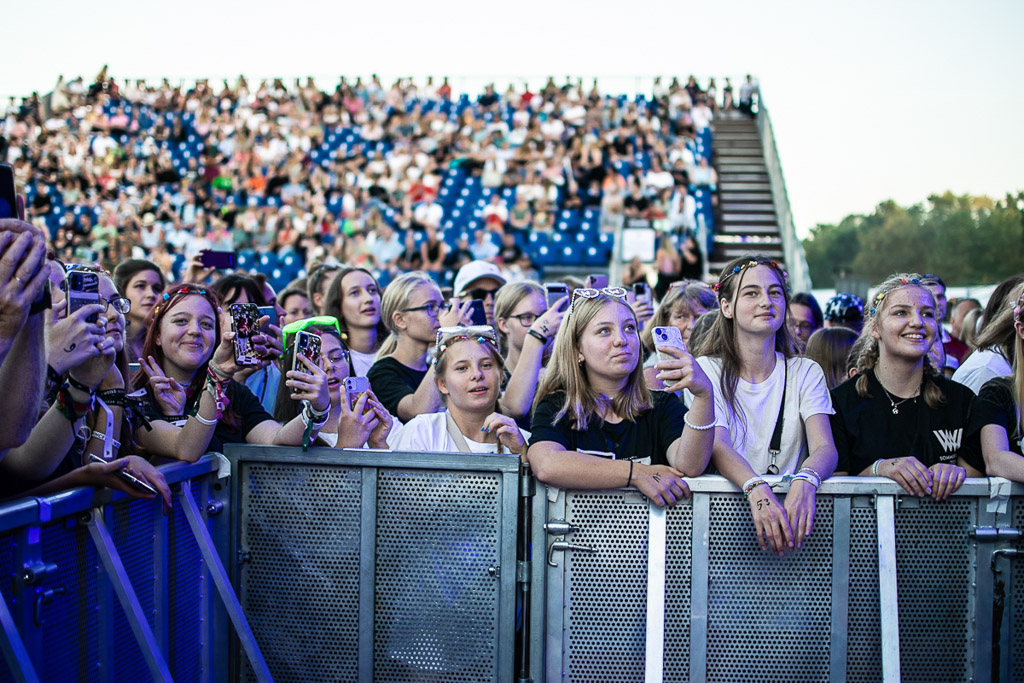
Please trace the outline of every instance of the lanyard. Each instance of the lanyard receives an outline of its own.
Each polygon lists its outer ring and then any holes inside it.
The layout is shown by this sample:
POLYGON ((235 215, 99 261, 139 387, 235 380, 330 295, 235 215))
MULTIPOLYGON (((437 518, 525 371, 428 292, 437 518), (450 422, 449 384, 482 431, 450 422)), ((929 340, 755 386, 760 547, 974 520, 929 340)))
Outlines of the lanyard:
MULTIPOLYGON (((459 429, 450 413, 445 411, 446 423, 446 428, 449 435, 455 443, 460 452, 464 453, 468 453, 472 452, 469 447, 464 436, 459 429)), ((504 452, 502 443, 498 439, 497 446, 497 452, 500 454, 504 452)))
POLYGON ((776 463, 777 458, 781 451, 781 442, 784 420, 784 411, 786 400, 786 392, 788 381, 788 360, 784 358, 784 380, 782 398, 774 430, 768 450, 771 460, 770 464, 766 471, 766 474, 774 475, 779 473, 779 469, 776 463))

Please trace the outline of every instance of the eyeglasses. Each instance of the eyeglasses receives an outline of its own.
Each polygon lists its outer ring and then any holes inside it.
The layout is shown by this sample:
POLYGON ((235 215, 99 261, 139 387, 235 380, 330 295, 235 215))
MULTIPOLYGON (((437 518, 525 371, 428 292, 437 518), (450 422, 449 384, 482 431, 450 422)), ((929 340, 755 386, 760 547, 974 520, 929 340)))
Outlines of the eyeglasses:
POLYGON ((128 314, 131 308, 131 303, 129 299, 124 297, 115 297, 108 299, 100 298, 97 303, 102 303, 104 306, 104 313, 109 307, 113 307, 118 312, 124 314, 128 314))
POLYGON ((332 366, 338 365, 343 362, 347 365, 351 365, 350 361, 351 355, 348 349, 343 348, 324 357, 327 363, 332 366))
POLYGON ((472 299, 476 299, 485 300, 489 295, 493 297, 500 289, 500 287, 492 289, 480 288, 476 288, 465 290, 462 296, 471 298, 472 299))
POLYGON ((429 317, 436 317, 439 313, 448 311, 451 307, 450 304, 439 302, 431 302, 421 306, 402 309, 402 312, 406 312, 425 311, 429 317))
POLYGON ((599 290, 592 288, 581 288, 573 290, 569 308, 566 318, 568 320, 572 315, 576 301, 581 298, 584 299, 594 299, 603 294, 612 297, 620 299, 625 299, 627 295, 627 290, 622 287, 606 287, 599 290))
POLYGON ((446 351, 451 345, 460 341, 474 340, 481 343, 490 343, 496 350, 498 346, 497 335, 491 326, 462 326, 442 327, 438 329, 435 346, 435 365, 438 357, 446 351))
POLYGON ((520 314, 507 316, 510 318, 517 319, 523 327, 530 327, 540 315, 530 312, 520 314))

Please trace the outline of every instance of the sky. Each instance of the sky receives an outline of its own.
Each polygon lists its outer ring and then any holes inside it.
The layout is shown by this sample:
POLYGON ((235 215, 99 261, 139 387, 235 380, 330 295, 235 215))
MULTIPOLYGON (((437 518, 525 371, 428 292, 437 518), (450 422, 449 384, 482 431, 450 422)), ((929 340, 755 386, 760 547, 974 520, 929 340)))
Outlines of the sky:
POLYGON ((6 3, 3 24, 27 30, 5 30, 5 58, 0 61, 0 96, 50 90, 59 75, 92 77, 107 63, 113 76, 183 79, 314 75, 320 88, 333 88, 339 75, 451 75, 455 86, 473 87, 492 77, 502 89, 509 81, 539 86, 546 75, 598 77, 604 91, 623 91, 650 84, 652 75, 712 77, 732 76, 735 86, 746 72, 759 78, 764 104, 770 112, 797 232, 803 237, 817 223, 835 223, 850 213, 867 213, 887 198, 908 205, 946 191, 997 196, 1024 189, 1024 82, 1019 71, 1024 63, 1024 3, 1019 0, 977 0, 970 4, 945 0, 871 0, 812 3, 793 0, 637 1, 524 0, 494 3, 463 0, 373 3, 252 0, 245 4, 184 0, 175 3, 51 0, 46 3, 6 3))

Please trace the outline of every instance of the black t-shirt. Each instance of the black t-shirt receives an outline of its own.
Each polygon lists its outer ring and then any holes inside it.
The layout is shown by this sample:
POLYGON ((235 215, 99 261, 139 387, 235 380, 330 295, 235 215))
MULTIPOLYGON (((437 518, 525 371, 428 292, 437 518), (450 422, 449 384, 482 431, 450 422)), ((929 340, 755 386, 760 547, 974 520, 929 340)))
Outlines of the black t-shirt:
POLYGON ((569 414, 556 423, 555 418, 565 399, 565 393, 559 392, 546 396, 536 407, 531 424, 531 445, 545 441, 555 442, 570 450, 582 451, 597 455, 614 452, 616 459, 634 460, 650 457, 653 465, 667 465, 667 449, 682 434, 687 407, 674 395, 663 392, 652 391, 653 408, 639 416, 635 422, 625 420, 615 424, 605 422, 595 417, 584 431, 575 430, 571 425, 569 414))
POLYGON ((974 393, 966 386, 940 376, 933 378, 947 400, 938 408, 933 410, 926 405, 922 395, 898 404, 898 414, 894 414, 892 403, 872 371, 867 371, 870 398, 862 398, 856 391, 856 378, 850 379, 833 389, 831 393, 835 414, 831 416, 833 438, 839 455, 837 470, 856 476, 879 459, 913 456, 928 467, 941 462, 955 464, 959 456, 974 468, 984 471, 978 438, 967 435, 968 416, 974 393))
POLYGON ((404 397, 415 393, 426 374, 426 370, 417 370, 409 367, 390 356, 375 361, 367 373, 368 378, 373 392, 391 415, 398 416, 398 405, 404 397))
POLYGON ((1016 409, 1011 379, 1007 377, 997 377, 983 385, 977 397, 972 403, 967 434, 980 436, 982 428, 990 424, 998 425, 1006 431, 1010 450, 1019 455, 1024 455, 1021 446, 1021 435, 1018 427, 1016 409))
POLYGON ((515 244, 503 247, 500 253, 500 256, 502 263, 507 264, 515 263, 522 256, 523 252, 519 245, 515 244))
MULTIPOLYGON (((257 397, 244 385, 231 380, 226 391, 229 402, 227 409, 227 418, 218 422, 206 452, 223 452, 223 445, 229 443, 245 443, 248 433, 258 425, 273 418, 263 407, 257 397)), ((146 416, 149 420, 160 420, 175 422, 186 419, 184 416, 165 416, 147 393, 146 416)), ((197 401, 201 396, 201 392, 189 400, 186 409, 186 415, 190 415, 197 401)))

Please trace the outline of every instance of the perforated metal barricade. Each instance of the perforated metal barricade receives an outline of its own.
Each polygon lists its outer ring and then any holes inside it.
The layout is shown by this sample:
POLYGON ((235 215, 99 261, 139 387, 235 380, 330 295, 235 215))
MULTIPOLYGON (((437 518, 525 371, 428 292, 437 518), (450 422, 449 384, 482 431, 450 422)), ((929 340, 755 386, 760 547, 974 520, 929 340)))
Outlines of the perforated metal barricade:
MULTIPOLYGON (((232 550, 238 595, 275 681, 476 681, 511 680, 513 666, 516 558, 515 549, 519 459, 506 455, 431 454, 313 449, 306 451, 272 447, 229 447, 236 515, 233 521, 232 550)), ((250 680, 252 671, 236 657, 236 679, 250 680)))
POLYGON ((690 480, 693 495, 662 516, 664 547, 650 547, 656 521, 647 502, 636 491, 547 491, 541 485, 534 500, 532 679, 552 681, 869 681, 892 680, 915 681, 1020 680, 1021 625, 1021 566, 1015 562, 1013 529, 1023 528, 1024 487, 1004 488, 996 496, 992 479, 969 480, 952 499, 941 502, 909 496, 891 481, 871 478, 834 478, 819 491, 814 532, 801 548, 779 558, 760 550, 755 540, 749 505, 731 484, 718 476, 690 480), (1006 564, 1002 588, 992 558, 1006 564), (664 597, 648 603, 649 585, 664 597))
MULTIPOLYGON (((4 620, 4 648, 0 648, 0 681, 37 679, 47 681, 218 680, 228 673, 213 656, 217 630, 224 618, 210 598, 211 589, 206 567, 178 494, 170 511, 164 515, 160 501, 130 499, 123 494, 84 488, 42 498, 27 498, 0 507, 0 586, 10 621, 4 620), (135 597, 137 611, 126 607, 121 595, 126 591, 135 597)), ((172 487, 187 487, 195 500, 203 501, 202 517, 211 525, 218 510, 217 459, 210 455, 198 463, 170 465, 161 469, 172 487)))

